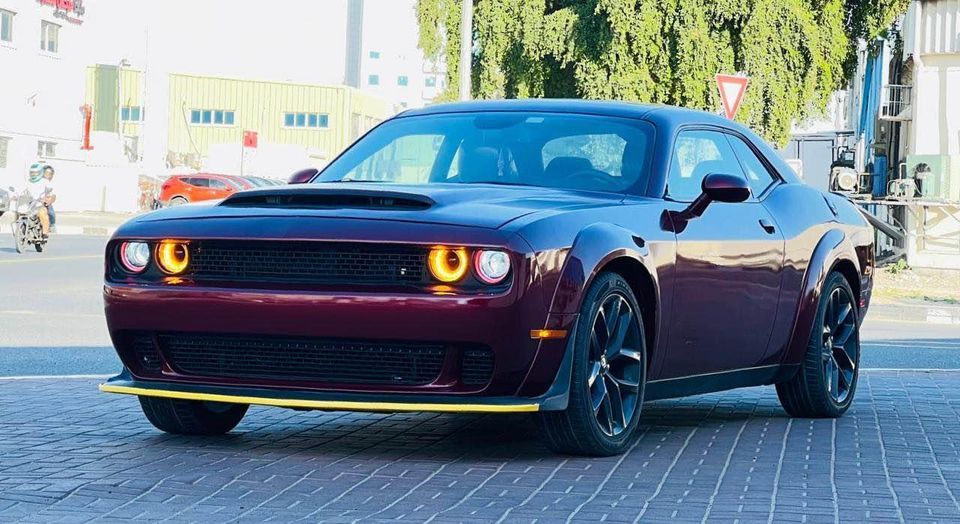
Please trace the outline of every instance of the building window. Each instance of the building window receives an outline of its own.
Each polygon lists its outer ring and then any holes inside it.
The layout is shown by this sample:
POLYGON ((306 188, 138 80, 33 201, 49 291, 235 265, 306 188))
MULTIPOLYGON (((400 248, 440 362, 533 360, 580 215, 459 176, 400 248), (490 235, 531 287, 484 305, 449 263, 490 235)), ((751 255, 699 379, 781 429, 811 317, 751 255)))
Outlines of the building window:
POLYGON ((291 112, 283 114, 283 126, 290 128, 312 128, 317 129, 329 127, 329 115, 322 113, 313 113, 291 112))
POLYGON ((0 41, 7 42, 12 42, 13 21, 14 13, 6 10, 0 9, 0 41))
POLYGON ((41 21, 41 50, 51 53, 58 53, 59 49, 59 32, 60 26, 46 21, 41 21))
POLYGON ((49 141, 38 141, 37 156, 43 158, 50 158, 56 156, 56 149, 57 143, 49 141))
POLYGON ((425 87, 427 87, 431 88, 436 87, 436 78, 437 77, 429 76, 425 78, 425 87))
POLYGON ((380 59, 380 57, 381 55, 379 51, 370 51, 369 54, 370 59, 380 59))
POLYGON ((190 111, 190 125, 196 125, 219 126, 231 126, 235 125, 235 111, 231 110, 215 109, 194 109, 190 111))
POLYGON ((404 86, 402 87, 408 86, 409 82, 409 77, 405 75, 401 75, 397 77, 397 85, 400 86, 404 86))
POLYGON ((127 122, 141 122, 143 118, 143 112, 142 107, 138 106, 125 106, 121 108, 121 120, 127 122))
POLYGON ((0 137, 0 169, 7 167, 8 159, 8 146, 10 139, 6 137, 0 137))
POLYGON ((372 74, 368 76, 368 85, 379 85, 379 76, 380 75, 372 74))

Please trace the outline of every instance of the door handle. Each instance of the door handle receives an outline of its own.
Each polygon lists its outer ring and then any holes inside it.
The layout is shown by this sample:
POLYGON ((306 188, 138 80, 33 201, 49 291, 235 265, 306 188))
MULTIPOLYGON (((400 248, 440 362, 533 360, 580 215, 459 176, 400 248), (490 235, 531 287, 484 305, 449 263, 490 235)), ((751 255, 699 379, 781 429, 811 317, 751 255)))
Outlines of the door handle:
POLYGON ((766 233, 771 234, 775 233, 776 229, 772 223, 765 219, 759 219, 759 223, 766 233))

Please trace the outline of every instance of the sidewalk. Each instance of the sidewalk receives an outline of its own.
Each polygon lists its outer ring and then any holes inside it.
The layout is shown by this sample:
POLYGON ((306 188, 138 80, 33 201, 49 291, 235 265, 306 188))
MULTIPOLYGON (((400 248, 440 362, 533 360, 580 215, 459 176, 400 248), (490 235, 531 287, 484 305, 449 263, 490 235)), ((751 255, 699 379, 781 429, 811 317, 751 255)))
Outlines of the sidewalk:
MULTIPOLYGON (((57 212, 56 235, 86 235, 110 237, 119 226, 136 215, 124 213, 92 212, 57 212)), ((0 230, 9 232, 9 225, 13 219, 13 213, 5 213, 0 219, 0 230)))

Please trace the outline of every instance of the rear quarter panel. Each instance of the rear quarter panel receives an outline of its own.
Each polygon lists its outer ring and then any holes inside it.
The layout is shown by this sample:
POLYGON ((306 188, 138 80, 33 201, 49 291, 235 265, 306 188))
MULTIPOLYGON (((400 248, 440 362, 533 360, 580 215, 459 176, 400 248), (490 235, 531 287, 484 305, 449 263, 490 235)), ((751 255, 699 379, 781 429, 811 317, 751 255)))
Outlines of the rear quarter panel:
POLYGON ((805 184, 783 184, 774 189, 763 202, 773 215, 785 238, 785 251, 783 276, 776 320, 764 364, 786 363, 791 364, 799 363, 805 348, 820 292, 822 281, 839 260, 851 261, 860 276, 870 272, 871 260, 866 260, 862 253, 870 251, 872 257, 872 234, 866 222, 851 203, 836 195, 827 195, 805 184))

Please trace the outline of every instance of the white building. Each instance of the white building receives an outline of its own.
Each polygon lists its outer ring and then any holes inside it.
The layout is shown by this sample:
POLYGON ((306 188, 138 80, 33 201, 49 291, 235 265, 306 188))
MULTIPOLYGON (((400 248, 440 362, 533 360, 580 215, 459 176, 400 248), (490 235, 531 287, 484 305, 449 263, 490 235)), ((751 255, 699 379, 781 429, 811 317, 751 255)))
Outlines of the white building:
POLYGON ((86 155, 81 151, 82 121, 81 106, 83 102, 86 60, 82 50, 86 16, 82 2, 73 2, 73 10, 66 11, 36 0, 0 0, 0 115, 0 186, 20 186, 24 181, 29 165, 38 160, 49 161, 65 171, 83 163, 86 155))
POLYGON ((360 88, 381 97, 394 104, 396 110, 421 107, 431 102, 446 86, 446 71, 443 65, 427 60, 418 46, 418 27, 415 11, 415 0, 353 0, 361 2, 363 11, 360 65, 360 88))
POLYGON ((902 86, 887 86, 881 98, 886 107, 881 107, 881 113, 902 121, 901 149, 904 162, 898 169, 910 178, 919 170, 927 171, 922 180, 923 200, 942 201, 944 205, 927 206, 907 214, 908 241, 906 246, 908 262, 913 266, 960 269, 960 0, 913 1, 903 22, 903 65, 902 86), (910 103, 898 105, 897 90, 901 98, 910 103))

